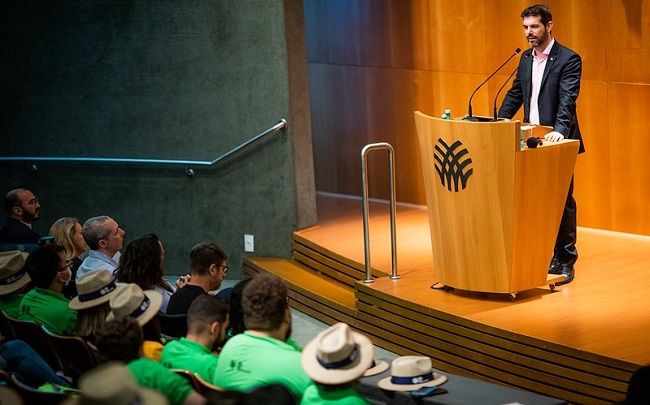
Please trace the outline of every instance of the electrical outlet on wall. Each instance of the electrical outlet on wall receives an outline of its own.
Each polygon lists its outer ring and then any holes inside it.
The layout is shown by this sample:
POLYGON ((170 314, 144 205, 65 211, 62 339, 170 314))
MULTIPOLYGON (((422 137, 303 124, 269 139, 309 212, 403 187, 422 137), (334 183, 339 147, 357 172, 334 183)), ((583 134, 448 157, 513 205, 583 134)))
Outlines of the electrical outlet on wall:
POLYGON ((244 251, 247 252, 254 252, 254 237, 253 235, 245 234, 244 237, 244 251))

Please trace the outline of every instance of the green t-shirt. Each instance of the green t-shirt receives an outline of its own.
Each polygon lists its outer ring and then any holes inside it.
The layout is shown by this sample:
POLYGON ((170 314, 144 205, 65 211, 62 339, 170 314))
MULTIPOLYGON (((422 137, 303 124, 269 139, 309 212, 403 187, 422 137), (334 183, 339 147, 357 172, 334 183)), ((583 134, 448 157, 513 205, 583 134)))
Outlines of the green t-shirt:
POLYGON ((254 335, 247 331, 230 338, 221 351, 214 384, 225 389, 246 391, 254 387, 272 384, 280 384, 286 387, 299 401, 311 381, 301 367, 301 353, 286 343, 273 338, 254 335))
POLYGON ((326 387, 313 383, 305 390, 305 392, 299 405, 333 404, 338 405, 367 405, 370 403, 366 400, 349 385, 342 388, 326 387))
POLYGON ((140 386, 152 389, 164 395, 169 401, 171 405, 182 405, 188 396, 194 391, 189 382, 185 379, 159 363, 147 358, 139 358, 128 363, 127 367, 131 373, 135 376, 137 381, 140 386))
POLYGON ((164 346, 160 360, 160 363, 167 368, 187 370, 199 374, 205 381, 212 382, 214 379, 215 373, 219 360, 219 358, 203 345, 197 342, 182 337, 178 340, 171 341, 164 346))
POLYGON ((21 301, 25 294, 9 294, 0 296, 0 310, 4 311, 7 315, 15 319, 18 319, 19 313, 19 308, 21 301))
POLYGON ((18 320, 30 320, 44 326, 53 333, 60 335, 69 335, 73 332, 77 319, 77 311, 68 308, 69 301, 64 295, 48 289, 40 288, 36 288, 26 293, 20 304, 18 320))

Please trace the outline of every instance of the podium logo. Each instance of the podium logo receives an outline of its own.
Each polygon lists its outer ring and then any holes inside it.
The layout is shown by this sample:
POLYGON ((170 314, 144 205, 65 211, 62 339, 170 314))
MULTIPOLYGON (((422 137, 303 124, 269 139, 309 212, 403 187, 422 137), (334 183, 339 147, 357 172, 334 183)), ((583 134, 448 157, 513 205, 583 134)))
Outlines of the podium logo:
POLYGON ((461 142, 457 140, 450 146, 440 137, 435 147, 434 159, 435 157, 435 168, 439 175, 441 184, 450 191, 458 192, 460 186, 461 190, 466 188, 467 181, 473 173, 473 168, 469 167, 472 162, 468 150, 464 148, 461 142))

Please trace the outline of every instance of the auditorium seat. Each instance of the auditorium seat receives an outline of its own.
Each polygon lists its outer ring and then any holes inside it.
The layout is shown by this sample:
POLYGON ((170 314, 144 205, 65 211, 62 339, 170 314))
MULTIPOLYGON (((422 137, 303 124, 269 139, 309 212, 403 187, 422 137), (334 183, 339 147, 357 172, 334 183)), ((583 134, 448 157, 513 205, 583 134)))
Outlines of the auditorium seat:
POLYGON ((16 338, 24 341, 42 357, 53 370, 58 371, 62 370, 62 366, 57 354, 49 340, 47 335, 40 325, 33 321, 25 321, 6 316, 10 324, 16 338))
POLYGON ((84 373, 97 365, 98 361, 93 351, 84 339, 78 336, 63 336, 55 334, 43 326, 42 329, 46 335, 58 357, 65 375, 71 377, 76 384, 79 377, 84 373))

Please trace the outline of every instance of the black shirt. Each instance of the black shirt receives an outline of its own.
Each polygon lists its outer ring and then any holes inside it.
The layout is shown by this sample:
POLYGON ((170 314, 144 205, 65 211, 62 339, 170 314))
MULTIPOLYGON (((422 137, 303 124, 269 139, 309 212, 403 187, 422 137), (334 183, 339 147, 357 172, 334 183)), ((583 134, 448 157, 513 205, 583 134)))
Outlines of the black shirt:
POLYGON ((195 298, 203 294, 207 294, 202 287, 188 284, 177 290, 170 298, 166 313, 171 315, 176 314, 187 314, 189 307, 195 298))

